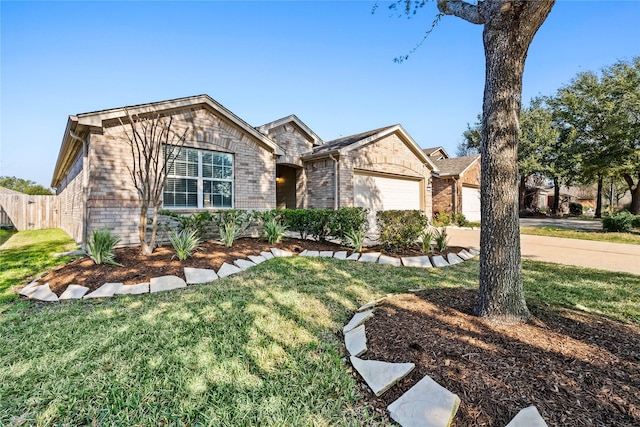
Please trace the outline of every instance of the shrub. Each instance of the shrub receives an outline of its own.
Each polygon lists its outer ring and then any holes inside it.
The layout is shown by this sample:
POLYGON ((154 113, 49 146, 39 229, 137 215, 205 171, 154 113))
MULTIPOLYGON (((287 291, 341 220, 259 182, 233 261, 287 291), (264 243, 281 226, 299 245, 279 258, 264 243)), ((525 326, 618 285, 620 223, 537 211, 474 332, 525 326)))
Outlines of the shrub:
POLYGON ((631 226, 632 228, 636 228, 640 229, 640 215, 637 215, 633 217, 631 226))
POLYGON ((344 238, 344 244, 348 245, 353 247, 355 252, 361 252, 362 247, 368 230, 360 228, 362 229, 354 229, 349 231, 345 233, 344 238))
POLYGON ((431 251, 431 247, 434 235, 434 230, 430 228, 426 228, 423 232, 421 236, 421 240, 422 252, 426 254, 430 253, 431 251))
POLYGON ((271 244, 280 242, 284 236, 287 229, 287 225, 283 224, 280 215, 279 215, 273 211, 269 211, 262 214, 261 217, 262 226, 261 237, 264 238, 271 244))
POLYGON ((425 229, 429 224, 428 218, 423 215, 420 211, 414 210, 391 210, 387 211, 379 211, 376 215, 376 222, 380 235, 379 239, 384 248, 391 252, 395 252, 406 249, 415 244, 422 235, 425 229))
POLYGON ((201 238, 206 234, 214 219, 214 216, 209 211, 205 211, 188 215, 183 215, 179 213, 167 210, 162 210, 159 214, 172 218, 178 222, 178 230, 183 231, 194 231, 197 237, 201 238))
POLYGON ((196 250, 200 242, 200 240, 195 230, 184 230, 172 233, 169 238, 179 260, 184 260, 192 256, 194 251, 196 250))
POLYGON ((460 213, 455 213, 453 216, 453 222, 459 226, 462 227, 466 227, 469 222, 464 214, 460 213))
POLYGON ((632 226, 634 220, 634 216, 630 213, 625 211, 612 215, 604 217, 602 223, 604 232, 629 232, 632 226))
POLYGON ((301 209, 285 209, 279 211, 283 223, 287 228, 289 230, 299 233, 301 239, 305 240, 311 232, 311 216, 308 214, 309 210, 301 209))
POLYGON ((583 211, 583 207, 582 204, 578 203, 570 202, 569 205, 569 210, 570 214, 578 216, 578 215, 582 215, 583 211))
POLYGON ((439 252, 443 252, 448 246, 449 238, 447 234, 446 228, 439 228, 441 229, 436 229, 434 233, 434 240, 436 244, 436 246, 439 252))
POLYGON ((94 230, 88 243, 89 253, 90 258, 97 264, 108 264, 122 266, 122 264, 117 263, 115 260, 114 247, 119 242, 120 238, 107 229, 102 229, 100 230, 94 230))
POLYGON ((445 212, 437 212, 435 215, 435 222, 439 225, 446 226, 451 224, 451 219, 449 215, 445 212))
POLYGON ((328 209, 310 209, 305 211, 307 217, 305 223, 308 225, 310 234, 312 235, 314 239, 321 242, 326 241, 330 234, 329 224, 332 220, 333 212, 335 211, 328 209))
POLYGON ((342 244, 353 245, 353 237, 362 235, 361 240, 363 241, 366 236, 369 226, 367 217, 368 209, 360 207, 344 207, 331 212, 330 218, 327 225, 329 229, 329 235, 336 239, 340 240, 342 244))
POLYGON ((227 210, 217 212, 214 217, 213 222, 218 228, 220 239, 226 247, 231 247, 234 241, 244 233, 254 219, 254 213, 242 210, 227 210))

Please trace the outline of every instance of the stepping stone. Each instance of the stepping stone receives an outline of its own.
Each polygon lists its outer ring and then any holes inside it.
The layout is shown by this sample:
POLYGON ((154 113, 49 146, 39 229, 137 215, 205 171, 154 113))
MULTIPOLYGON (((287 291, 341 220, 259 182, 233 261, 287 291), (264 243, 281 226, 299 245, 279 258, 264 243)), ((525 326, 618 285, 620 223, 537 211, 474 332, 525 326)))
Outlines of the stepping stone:
POLYGON ((186 282, 182 279, 176 276, 169 275, 167 276, 163 276, 156 278, 151 278, 150 283, 150 293, 154 293, 158 292, 167 291, 179 288, 182 288, 187 286, 186 282))
POLYGON ((365 325, 361 325, 357 327, 346 333, 344 337, 345 341, 345 346, 351 356, 359 356, 367 351, 367 343, 365 331, 365 325))
POLYGON ((288 251, 277 248, 271 248, 271 251, 275 257, 288 257, 293 256, 293 253, 288 251))
POLYGON ((320 256, 320 252, 318 251, 307 251, 307 252, 306 256, 311 257, 316 257, 320 256))
POLYGON ((322 257, 333 257, 334 253, 333 251, 320 251, 319 256, 322 257))
POLYGON ((74 284, 70 284, 64 292, 60 295, 59 300, 81 299, 89 290, 90 288, 74 284))
POLYGON ((447 256, 447 260, 449 264, 449 265, 453 265, 458 264, 464 262, 464 260, 460 257, 457 255, 453 253, 449 253, 447 256))
POLYGON ((117 290, 115 294, 118 295, 138 295, 142 294, 149 293, 150 289, 150 283, 141 283, 133 285, 124 285, 117 290))
POLYGON ((378 259, 378 264, 382 264, 396 266, 400 266, 401 262, 400 258, 393 257, 385 255, 381 255, 378 259))
POLYGON ((269 252, 264 252, 264 251, 259 254, 267 260, 274 258, 274 256, 273 254, 269 252))
POLYGON ((546 423, 539 413, 535 406, 531 406, 521 410, 511 421, 506 427, 547 427, 546 423))
POLYGON ((37 289, 30 297, 31 299, 36 300, 50 302, 58 302, 59 300, 57 295, 51 291, 49 283, 45 284, 37 287, 37 289))
POLYGON ((219 278, 223 278, 231 275, 236 274, 242 271, 243 270, 234 265, 229 264, 225 262, 226 263, 223 263, 217 274, 219 278))
POLYGON ((267 260, 266 258, 260 255, 248 255, 248 257, 251 261, 257 265, 267 260))
POLYGON ((371 301, 361 306, 357 311, 360 312, 372 309, 375 307, 376 303, 375 301, 371 301))
POLYGON ((363 360, 351 355, 350 360, 353 366, 371 389, 377 397, 379 396, 411 372, 416 365, 412 363, 393 363, 371 360, 363 360))
POLYGON ((475 256, 481 255, 480 254, 480 252, 472 248, 470 248, 469 250, 468 248, 468 252, 475 256))
POLYGON ((348 260, 352 260, 357 261, 359 259, 360 255, 360 253, 355 252, 346 258, 348 260))
POLYGON ((334 258, 343 260, 347 259, 347 251, 337 251, 339 252, 335 252, 333 256, 334 258))
POLYGON ((442 256, 438 255, 437 256, 433 256, 431 260, 433 264, 434 267, 444 267, 449 266, 449 264, 442 256))
POLYGON ((123 284, 121 283, 106 283, 94 291, 84 296, 83 299, 102 298, 112 297, 115 293, 123 284))
POLYGON ((464 260, 469 260, 475 257, 464 249, 458 253, 458 256, 464 260))
POLYGON ((413 267, 427 268, 431 268, 432 266, 428 256, 424 256, 406 257, 402 257, 401 259, 404 266, 413 267))
POLYGON ((234 261, 234 264, 243 270, 246 270, 257 265, 251 261, 243 259, 238 259, 234 261))
POLYGON ((394 402, 390 404, 387 408, 393 420, 394 420, 404 427, 448 427, 451 423, 458 409, 460 402, 460 398, 440 385, 428 376, 426 376, 394 402))
POLYGON ((33 281, 26 285, 18 294, 26 297, 30 297, 34 292, 36 292, 41 285, 37 281, 33 281))
POLYGON ((303 251, 299 253, 299 256, 308 256, 307 253, 308 255, 308 251, 306 249, 304 250, 303 251))
POLYGON ((374 252, 372 253, 362 253, 358 261, 363 262, 373 262, 375 263, 377 261, 381 254, 380 252, 374 252))
POLYGON ((184 268, 185 280, 187 285, 208 283, 218 279, 218 277, 214 270, 210 269, 204 269, 198 268, 186 267, 184 268))
POLYGON ((348 324, 343 327, 343 334, 355 328, 371 317, 373 316, 373 310, 368 310, 370 311, 360 312, 355 314, 349 322, 348 324))

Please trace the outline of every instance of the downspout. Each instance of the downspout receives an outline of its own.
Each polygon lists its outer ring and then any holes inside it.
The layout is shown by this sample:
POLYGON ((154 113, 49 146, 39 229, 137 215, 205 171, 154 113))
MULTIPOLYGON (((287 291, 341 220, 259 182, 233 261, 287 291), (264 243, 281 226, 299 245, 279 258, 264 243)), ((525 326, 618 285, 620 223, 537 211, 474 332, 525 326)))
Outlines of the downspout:
POLYGON ((339 184, 338 175, 338 159, 333 156, 335 155, 331 154, 330 153, 329 158, 334 161, 334 210, 338 210, 338 182, 339 184))
POLYGON ((457 211, 458 209, 458 186, 459 178, 454 178, 453 181, 454 184, 453 189, 453 213, 454 215, 458 213, 457 211))
POLYGON ((87 141, 80 137, 70 130, 70 134, 71 138, 82 143, 83 161, 83 167, 82 196, 83 200, 82 219, 82 229, 81 233, 82 239, 81 245, 83 250, 87 252, 87 232, 88 228, 87 224, 88 218, 88 147, 87 141))

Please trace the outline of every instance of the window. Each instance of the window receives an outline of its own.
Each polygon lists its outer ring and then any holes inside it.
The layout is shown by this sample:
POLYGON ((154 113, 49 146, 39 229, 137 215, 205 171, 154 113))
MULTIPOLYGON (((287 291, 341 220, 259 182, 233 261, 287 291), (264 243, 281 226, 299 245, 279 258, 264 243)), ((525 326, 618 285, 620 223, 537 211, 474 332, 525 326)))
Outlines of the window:
POLYGON ((233 154, 187 148, 182 148, 179 153, 173 160, 173 164, 167 174, 167 178, 163 193, 163 199, 164 207, 173 208, 233 208, 233 154))

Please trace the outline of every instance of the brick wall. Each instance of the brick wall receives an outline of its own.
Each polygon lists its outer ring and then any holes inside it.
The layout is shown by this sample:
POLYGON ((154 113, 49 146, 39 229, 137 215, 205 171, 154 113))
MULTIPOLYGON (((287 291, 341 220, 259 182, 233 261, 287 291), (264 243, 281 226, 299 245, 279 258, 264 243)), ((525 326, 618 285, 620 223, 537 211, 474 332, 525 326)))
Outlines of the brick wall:
POLYGON ((480 188, 480 163, 478 160, 458 178, 433 178, 433 212, 445 212, 448 214, 454 213, 454 208, 457 213, 461 213, 463 204, 462 193, 462 186, 467 186, 480 188), (455 193, 456 202, 454 207, 454 186, 456 190, 455 193))
POLYGON ((82 173, 82 148, 76 155, 68 172, 56 189, 60 204, 60 227, 78 243, 82 243, 83 200, 82 187, 83 174, 82 173))
POLYGON ((278 163, 288 164, 286 163, 302 166, 301 155, 311 152, 313 147, 312 143, 294 123, 287 123, 269 130, 267 135, 272 139, 285 151, 285 155, 278 158, 278 163))
POLYGON ((334 176, 334 161, 329 158, 305 162, 305 171, 307 183, 307 208, 326 208, 333 209, 335 196, 334 191, 335 187, 334 176))

